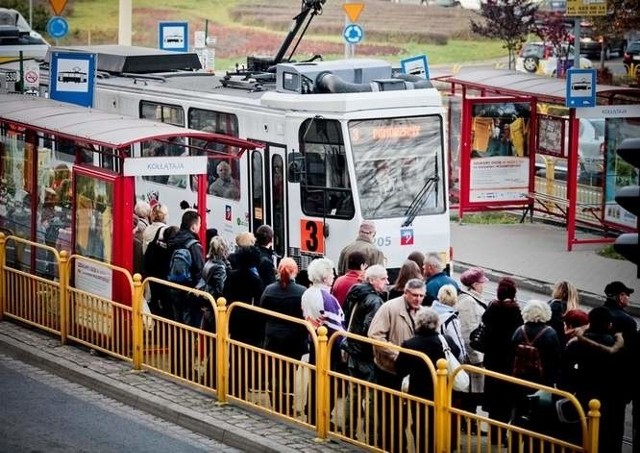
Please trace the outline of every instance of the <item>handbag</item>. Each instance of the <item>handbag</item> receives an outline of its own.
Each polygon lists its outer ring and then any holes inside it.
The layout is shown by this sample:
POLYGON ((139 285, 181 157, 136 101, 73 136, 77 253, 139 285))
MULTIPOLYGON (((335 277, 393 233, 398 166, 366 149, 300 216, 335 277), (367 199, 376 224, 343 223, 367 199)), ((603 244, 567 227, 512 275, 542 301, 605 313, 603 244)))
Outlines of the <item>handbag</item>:
MULTIPOLYGON (((458 360, 452 352, 445 338, 441 335, 438 336, 442 344, 445 357, 447 364, 449 376, 453 376, 456 369, 460 367, 460 364, 458 360)), ((457 391, 464 392, 470 391, 469 390, 470 381, 468 373, 464 370, 459 370, 455 375, 453 383, 453 389, 457 391)))
POLYGON ((477 351, 484 353, 486 348, 486 328, 485 324, 481 322, 477 327, 470 332, 469 343, 472 348, 477 351))

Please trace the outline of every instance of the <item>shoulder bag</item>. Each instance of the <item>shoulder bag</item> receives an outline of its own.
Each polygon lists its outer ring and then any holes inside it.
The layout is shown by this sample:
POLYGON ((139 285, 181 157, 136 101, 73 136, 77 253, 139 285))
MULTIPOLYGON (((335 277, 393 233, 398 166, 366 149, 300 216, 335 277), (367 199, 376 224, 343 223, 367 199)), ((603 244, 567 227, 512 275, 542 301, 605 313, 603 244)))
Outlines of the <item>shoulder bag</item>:
POLYGON ((458 360, 452 352, 444 336, 438 335, 443 347, 444 354, 447 361, 448 371, 449 376, 454 376, 453 385, 454 390, 462 392, 467 392, 469 389, 470 381, 468 373, 464 370, 460 369, 454 374, 459 367, 461 366, 458 360))

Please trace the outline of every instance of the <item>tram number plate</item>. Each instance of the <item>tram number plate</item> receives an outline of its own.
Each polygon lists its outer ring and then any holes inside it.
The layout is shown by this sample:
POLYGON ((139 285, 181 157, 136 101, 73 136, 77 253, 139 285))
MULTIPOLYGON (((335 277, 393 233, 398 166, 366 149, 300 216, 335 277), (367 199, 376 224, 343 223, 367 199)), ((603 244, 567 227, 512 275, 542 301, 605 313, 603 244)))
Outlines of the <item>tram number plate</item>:
POLYGON ((323 222, 314 220, 302 219, 300 223, 301 230, 300 231, 301 242, 300 247, 301 251, 309 252, 313 253, 324 254, 325 250, 323 227, 323 222))
POLYGON ((17 82, 18 80, 18 73, 14 71, 10 71, 5 73, 5 78, 7 82, 17 82))

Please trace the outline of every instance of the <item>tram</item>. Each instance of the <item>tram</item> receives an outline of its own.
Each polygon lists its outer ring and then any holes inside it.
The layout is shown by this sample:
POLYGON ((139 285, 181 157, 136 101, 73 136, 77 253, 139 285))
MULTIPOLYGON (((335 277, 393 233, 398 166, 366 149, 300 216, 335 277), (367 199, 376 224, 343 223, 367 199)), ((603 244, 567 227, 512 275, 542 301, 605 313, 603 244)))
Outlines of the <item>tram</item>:
MULTIPOLYGON (((449 262, 450 244, 445 117, 441 96, 428 80, 395 71, 388 62, 368 59, 294 61, 282 57, 293 38, 289 34, 275 58, 249 57, 245 67, 219 75, 201 70, 197 55, 142 48, 115 46, 71 47, 56 50, 97 53, 98 73, 93 107, 104 111, 135 116, 197 130, 210 131, 238 137, 258 143, 260 148, 238 156, 230 155, 209 162, 206 199, 208 225, 233 242, 237 234, 269 223, 275 230, 274 249, 280 255, 293 257, 304 270, 311 260, 322 255, 337 261, 341 249, 356 238, 359 225, 364 219, 375 221, 377 232, 376 243, 386 256, 388 270, 398 269, 411 251, 439 252, 449 262)), ((143 178, 136 182, 136 196, 147 200, 158 199, 169 206, 170 216, 175 221, 181 208, 195 204, 198 192, 189 178, 143 178)), ((324 1, 305 1, 291 33, 301 28, 303 19, 316 14, 324 1)), ((149 148, 149 155, 172 155, 171 147, 149 148)))

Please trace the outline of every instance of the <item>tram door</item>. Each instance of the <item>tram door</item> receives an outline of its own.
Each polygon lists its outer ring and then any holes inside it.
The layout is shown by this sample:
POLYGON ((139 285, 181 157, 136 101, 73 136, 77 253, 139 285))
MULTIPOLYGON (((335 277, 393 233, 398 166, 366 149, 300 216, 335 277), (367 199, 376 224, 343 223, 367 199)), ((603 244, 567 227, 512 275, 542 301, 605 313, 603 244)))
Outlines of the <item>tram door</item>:
POLYGON ((280 256, 284 256, 286 251, 287 225, 286 219, 287 207, 284 172, 286 151, 284 147, 269 145, 263 150, 253 150, 249 157, 251 177, 251 205, 250 214, 251 230, 255 232, 258 227, 264 224, 270 225, 274 231, 273 249, 280 256))

